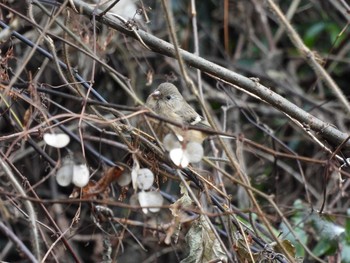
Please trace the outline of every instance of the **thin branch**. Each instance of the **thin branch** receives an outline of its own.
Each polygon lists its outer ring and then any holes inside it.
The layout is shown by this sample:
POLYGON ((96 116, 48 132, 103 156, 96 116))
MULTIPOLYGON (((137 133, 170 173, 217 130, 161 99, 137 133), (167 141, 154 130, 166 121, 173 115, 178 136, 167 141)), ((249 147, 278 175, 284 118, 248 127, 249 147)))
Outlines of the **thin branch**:
POLYGON ((270 8, 272 12, 276 15, 280 22, 285 28, 288 35, 292 42, 301 54, 310 65, 318 77, 322 79, 325 83, 334 93, 338 99, 343 105, 344 109, 350 114, 350 106, 349 102, 339 87, 336 83, 331 77, 321 64, 315 53, 310 50, 303 42, 299 35, 289 22, 277 5, 271 0, 267 0, 266 2, 270 8))
MULTIPOLYGON (((218 79, 240 88, 242 91, 250 93, 258 97, 263 101, 271 105, 282 112, 283 112, 296 119, 301 123, 307 125, 320 136, 321 136, 331 141, 332 143, 339 144, 347 138, 347 133, 342 132, 331 125, 315 117, 302 109, 282 96, 276 93, 270 88, 263 85, 256 81, 236 73, 191 53, 180 49, 180 53, 185 62, 194 67, 218 79)), ((154 51, 167 56, 174 57, 175 53, 173 45, 154 36, 142 30, 138 30, 139 35, 147 45, 149 47, 154 51)), ((99 21, 131 37, 135 38, 134 34, 125 28, 117 19, 105 15, 102 19, 98 17, 99 21)), ((94 10, 81 0, 74 0, 75 3, 85 15, 91 16, 94 10)), ((345 147, 350 149, 350 142, 348 142, 345 147)))
MULTIPOLYGON (((40 251, 39 233, 36 222, 37 220, 36 214, 33 206, 31 202, 25 199, 24 204, 25 206, 28 214, 29 220, 29 225, 28 230, 30 231, 33 243, 32 243, 34 250, 36 258, 40 261, 41 258, 40 251)), ((7 177, 11 183, 11 184, 16 190, 19 194, 25 197, 27 196, 26 192, 25 191, 17 180, 15 176, 12 172, 10 168, 7 164, 3 159, 4 158, 0 158, 0 167, 1 165, 3 171, 6 173, 7 177)), ((36 262, 38 261, 34 261, 32 262, 36 262)))
MULTIPOLYGON (((11 240, 12 240, 23 254, 26 255, 26 256, 30 262, 35 263, 39 262, 38 261, 26 246, 5 224, 1 221, 0 222, 0 231, 11 240)), ((2 161, 2 160, 0 161, 1 163, 2 161)))

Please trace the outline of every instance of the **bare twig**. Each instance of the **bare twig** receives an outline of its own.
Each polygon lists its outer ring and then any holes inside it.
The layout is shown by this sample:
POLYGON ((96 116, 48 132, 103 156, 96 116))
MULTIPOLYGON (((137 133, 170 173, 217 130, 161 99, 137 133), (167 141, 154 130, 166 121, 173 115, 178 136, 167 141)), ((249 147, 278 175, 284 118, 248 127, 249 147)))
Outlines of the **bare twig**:
MULTIPOLYGON (((29 230, 33 239, 33 245, 34 251, 37 261, 32 261, 35 262, 40 261, 41 257, 41 248, 39 240, 39 233, 36 222, 37 219, 35 211, 33 206, 31 202, 27 200, 23 203, 26 207, 29 218, 29 226, 31 226, 27 229, 29 230)), ((0 165, 2 169, 6 174, 8 179, 11 183, 18 193, 25 197, 26 196, 27 196, 25 191, 22 187, 20 183, 19 183, 9 167, 2 157, 0 159, 0 165)))
MULTIPOLYGON (((26 255, 30 262, 35 263, 39 262, 30 251, 26 246, 7 226, 1 221, 0 222, 0 230, 1 232, 12 240, 24 255, 26 255)), ((2 161, 2 160, 0 161, 1 163, 2 161)))
MULTIPOLYGON (((309 125, 311 129, 334 143, 338 144, 347 138, 347 134, 338 130, 331 125, 323 121, 308 113, 267 87, 255 81, 227 69, 200 57, 198 57, 184 50, 180 50, 181 55, 185 62, 194 67, 198 68, 202 71, 228 83, 236 85, 235 87, 240 87, 241 90, 253 94, 274 107, 279 110, 286 113, 300 122, 309 125)), ((170 44, 141 30, 137 31, 144 41, 153 51, 169 56, 174 57, 175 55, 173 45, 170 44)), ((99 20, 101 22, 134 38, 134 36, 120 24, 120 22, 112 18, 106 16, 99 20)), ((85 14, 90 16, 92 14, 93 10, 81 0, 75 0, 75 4, 80 7, 85 14)), ((350 148, 350 143, 346 143, 346 148, 350 148)))
POLYGON ((335 94, 343 105, 344 109, 350 114, 350 106, 349 102, 346 98, 341 90, 336 83, 331 77, 321 64, 315 53, 310 50, 304 43, 296 31, 291 25, 287 19, 276 4, 271 0, 266 0, 267 3, 272 12, 276 15, 280 22, 286 29, 286 31, 292 42, 299 51, 310 65, 315 72, 317 76, 323 80, 326 84, 335 94))

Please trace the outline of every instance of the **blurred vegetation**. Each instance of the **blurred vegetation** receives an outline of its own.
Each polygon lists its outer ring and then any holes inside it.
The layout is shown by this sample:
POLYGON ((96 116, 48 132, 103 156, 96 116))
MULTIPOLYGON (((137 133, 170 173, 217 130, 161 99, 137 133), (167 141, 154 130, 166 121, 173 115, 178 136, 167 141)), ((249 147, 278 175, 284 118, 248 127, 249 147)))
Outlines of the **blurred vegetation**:
MULTIPOLYGON (((345 103, 339 99, 342 94, 348 100, 350 66, 348 16, 350 9, 346 1, 320 0, 274 1, 288 18, 289 23, 338 87, 340 95, 326 82, 323 73, 309 63, 311 55, 300 51, 291 34, 285 29, 269 1, 249 0, 197 1, 120 1, 105 15, 89 16, 83 9, 87 1, 62 1, 46 0, 24 1, 1 0, 0 61, 1 99, 0 138, 0 261, 11 262, 258 262, 350 262, 349 171, 347 160, 350 147, 330 140, 310 128, 311 123, 301 123, 276 106, 265 102, 259 95, 245 92, 245 88, 204 71, 199 73, 195 67, 185 66, 186 73, 196 86, 194 90, 182 73, 177 59, 167 56, 163 49, 150 48, 140 41, 143 32, 171 43, 166 11, 172 15, 179 47, 193 53, 198 45, 200 57, 253 80, 296 105, 296 109, 302 109, 345 134, 349 134, 350 116, 345 103), (205 156, 200 163, 185 168, 177 167, 152 132, 143 128, 146 123, 157 118, 143 106, 147 96, 165 81, 174 83, 189 103, 205 117, 205 107, 209 110, 216 132, 234 137, 222 141, 215 135, 204 142, 205 156), (90 176, 88 185, 83 188, 58 185, 56 179, 59 170, 67 164, 67 157, 75 166, 86 165, 90 176), (162 204, 145 206, 140 194, 144 189, 135 189, 135 183, 121 183, 121 178, 137 174, 145 168, 151 170, 153 187, 143 192, 159 194, 164 200, 162 204), (42 136, 48 133, 69 135, 70 143, 62 148, 52 147, 42 136), (107 23, 103 17, 108 17, 126 28, 127 34, 107 23), (202 90, 202 98, 193 91, 202 90)), ((105 10, 116 1, 90 1, 90 8, 105 10)), ((74 177, 73 166, 64 175, 74 177)), ((86 172, 79 169, 79 176, 86 172)))

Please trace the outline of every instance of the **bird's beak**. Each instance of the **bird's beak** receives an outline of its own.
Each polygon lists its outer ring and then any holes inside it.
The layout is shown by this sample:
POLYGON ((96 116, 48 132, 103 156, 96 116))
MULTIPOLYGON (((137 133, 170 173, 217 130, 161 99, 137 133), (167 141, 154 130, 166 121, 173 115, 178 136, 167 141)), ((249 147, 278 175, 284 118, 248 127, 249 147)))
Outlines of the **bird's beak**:
POLYGON ((156 100, 159 100, 161 94, 160 91, 155 91, 149 95, 156 100))

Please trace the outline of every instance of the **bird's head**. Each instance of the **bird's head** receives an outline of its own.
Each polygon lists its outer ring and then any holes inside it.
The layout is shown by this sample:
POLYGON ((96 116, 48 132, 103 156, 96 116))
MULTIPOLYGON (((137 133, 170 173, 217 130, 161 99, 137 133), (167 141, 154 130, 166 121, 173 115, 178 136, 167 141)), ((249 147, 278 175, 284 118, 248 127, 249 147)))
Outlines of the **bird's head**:
POLYGON ((157 89, 152 93, 151 93, 147 99, 146 104, 148 107, 157 112, 160 113, 166 117, 170 110, 171 111, 176 111, 181 107, 183 100, 184 100, 182 96, 175 85, 166 82, 159 85, 157 89))

